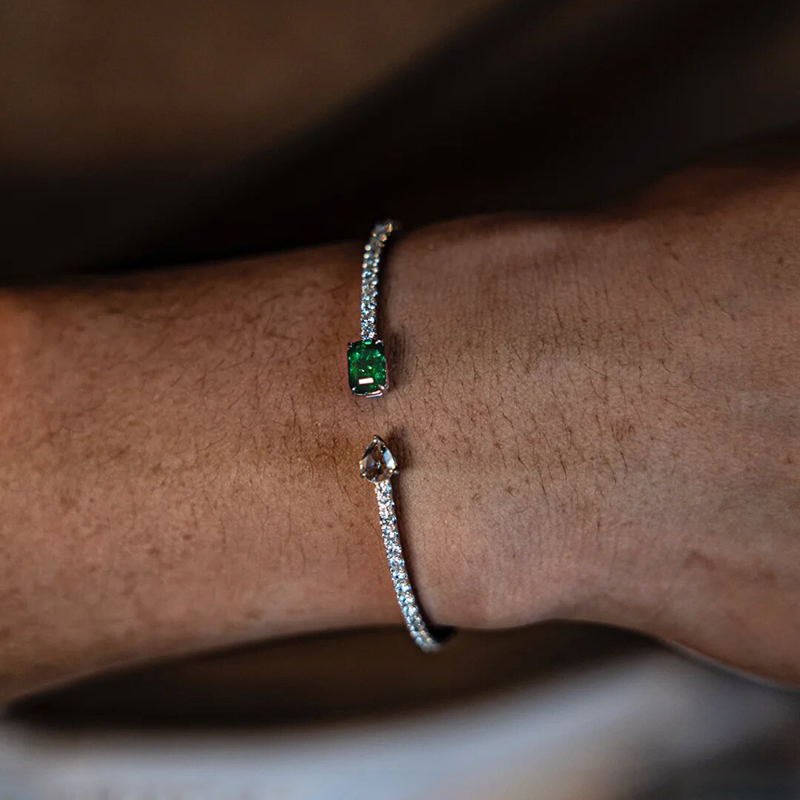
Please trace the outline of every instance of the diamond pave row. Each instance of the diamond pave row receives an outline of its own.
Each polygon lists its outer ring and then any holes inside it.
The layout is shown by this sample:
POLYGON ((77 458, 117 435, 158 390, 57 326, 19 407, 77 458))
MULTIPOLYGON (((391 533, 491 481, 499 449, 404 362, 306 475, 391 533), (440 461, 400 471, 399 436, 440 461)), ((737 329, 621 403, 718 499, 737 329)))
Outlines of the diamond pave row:
POLYGON ((362 340, 377 340, 377 325, 376 321, 377 311, 378 277, 382 253, 391 234, 399 229, 399 223, 393 220, 386 220, 375 225, 364 249, 362 264, 362 273, 360 318, 361 336, 362 340))
POLYGON ((442 645, 431 633, 421 614, 405 565, 402 547, 400 542, 391 483, 388 480, 374 484, 378 502, 381 527, 388 563, 395 592, 408 630, 415 643, 423 650, 430 651, 438 649, 442 645))
POLYGON ((443 630, 434 635, 426 623, 414 593, 406 566, 399 533, 391 479, 398 469, 397 461, 384 441, 376 435, 367 447, 360 462, 360 470, 363 477, 373 483, 378 503, 380 523, 391 578, 399 605, 411 637, 420 648, 428 652, 437 650, 449 636, 449 631, 443 630))

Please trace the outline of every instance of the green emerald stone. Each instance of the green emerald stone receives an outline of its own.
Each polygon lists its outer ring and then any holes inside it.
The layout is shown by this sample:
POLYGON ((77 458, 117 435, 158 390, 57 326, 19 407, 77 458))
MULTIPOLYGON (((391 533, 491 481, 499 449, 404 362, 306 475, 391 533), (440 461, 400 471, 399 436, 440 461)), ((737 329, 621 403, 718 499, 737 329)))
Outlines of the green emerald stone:
POLYGON ((349 386, 353 394, 360 396, 377 396, 383 393, 388 387, 388 377, 387 362, 383 342, 379 340, 362 340, 349 344, 347 354, 349 386))

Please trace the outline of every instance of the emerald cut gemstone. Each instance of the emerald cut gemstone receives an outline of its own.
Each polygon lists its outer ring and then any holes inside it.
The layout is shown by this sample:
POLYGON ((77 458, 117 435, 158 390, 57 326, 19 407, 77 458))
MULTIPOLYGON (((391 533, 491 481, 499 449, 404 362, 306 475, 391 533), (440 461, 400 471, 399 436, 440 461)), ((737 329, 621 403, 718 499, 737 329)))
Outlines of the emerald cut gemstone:
POLYGON ((387 362, 383 342, 379 340, 362 340, 349 344, 347 354, 349 386, 353 394, 359 396, 379 396, 388 388, 388 377, 387 362))

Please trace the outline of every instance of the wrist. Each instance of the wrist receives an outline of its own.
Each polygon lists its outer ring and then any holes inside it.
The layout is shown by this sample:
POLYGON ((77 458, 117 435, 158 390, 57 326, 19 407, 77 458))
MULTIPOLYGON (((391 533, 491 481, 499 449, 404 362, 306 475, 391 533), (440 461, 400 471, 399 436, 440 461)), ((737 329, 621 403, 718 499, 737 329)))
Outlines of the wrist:
MULTIPOLYGON (((753 198, 744 198, 695 218, 666 211, 611 224, 602 220, 555 224, 519 219, 443 226, 407 236, 393 251, 387 302, 388 341, 395 370, 393 389, 380 403, 387 430, 399 420, 412 460, 404 475, 405 531, 423 602, 436 623, 494 628, 558 616, 603 621, 677 639, 682 631, 693 646, 702 648, 688 621, 700 606, 742 607, 757 597, 765 615, 786 626, 797 592, 783 593, 767 603, 747 575, 753 558, 769 563, 768 544, 789 535, 785 525, 766 540, 755 533, 774 514, 787 515, 784 497, 795 469, 774 423, 780 396, 799 397, 796 351, 786 338, 774 340, 774 326, 790 332, 797 289, 791 271, 780 274, 786 290, 774 298, 775 268, 748 241, 748 230, 764 226, 790 231, 779 219, 757 220, 753 198), (751 497, 759 511, 748 523, 731 503, 735 497, 751 497), (751 477, 766 467, 774 482, 756 491, 751 477), (755 391, 769 404, 772 423, 751 400, 755 391), (712 583, 698 566, 704 563, 724 575, 712 583), (719 594, 736 594, 736 604, 721 600, 719 594)), ((707 649, 719 651, 725 643, 708 634, 722 622, 703 624, 707 649)), ((786 418, 780 425, 785 442, 796 441, 796 428, 786 418)))
POLYGON ((405 452, 402 480, 404 534, 422 602, 435 623, 468 627, 499 627, 565 614, 574 596, 570 562, 561 560, 562 548, 546 493, 553 476, 534 472, 553 420, 540 420, 532 405, 543 395, 530 372, 514 373, 513 348, 529 354, 541 316, 535 288, 536 269, 553 256, 554 233, 528 221, 487 221, 442 226, 405 236, 394 249, 386 289, 386 339, 393 370, 392 389, 380 403, 385 430, 395 429, 405 452))

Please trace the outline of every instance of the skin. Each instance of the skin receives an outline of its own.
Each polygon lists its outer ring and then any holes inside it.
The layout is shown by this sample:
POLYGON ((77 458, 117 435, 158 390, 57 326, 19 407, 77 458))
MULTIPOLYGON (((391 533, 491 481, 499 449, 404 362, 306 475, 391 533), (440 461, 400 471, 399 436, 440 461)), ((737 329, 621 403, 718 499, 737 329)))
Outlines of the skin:
POLYGON ((58 287, 4 290, 0 296, 0 694, 5 700, 117 665, 299 632, 400 621, 379 540, 373 492, 358 475, 356 460, 373 434, 384 436, 398 456, 401 525, 419 596, 430 618, 440 624, 495 628, 559 617, 598 621, 635 628, 775 679, 800 682, 800 227, 800 174, 790 170, 736 178, 703 171, 675 180, 610 216, 572 219, 484 218, 451 223, 404 235, 391 252, 381 319, 393 371, 393 389, 380 401, 352 399, 344 383, 343 349, 357 334, 359 242, 232 263, 58 287))

